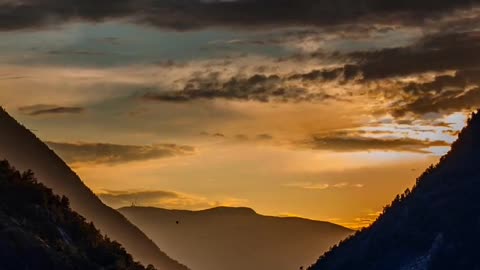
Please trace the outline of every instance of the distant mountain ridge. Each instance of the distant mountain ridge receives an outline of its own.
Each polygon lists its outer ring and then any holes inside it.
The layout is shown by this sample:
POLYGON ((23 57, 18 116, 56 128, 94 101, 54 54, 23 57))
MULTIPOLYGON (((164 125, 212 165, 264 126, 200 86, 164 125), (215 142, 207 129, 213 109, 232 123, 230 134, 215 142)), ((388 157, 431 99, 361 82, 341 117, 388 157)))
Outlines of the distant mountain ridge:
POLYGON ((0 108, 0 159, 7 159, 17 168, 24 171, 32 169, 40 182, 53 189, 55 193, 67 196, 70 200, 73 209, 94 223, 102 232, 120 243, 138 260, 145 264, 152 264, 160 270, 187 270, 188 268, 170 258, 163 252, 140 230, 118 212, 102 203, 96 196, 66 164, 49 148, 29 130, 20 124, 2 108, 0 108))
POLYGON ((196 270, 261 270, 268 269, 283 270, 298 269, 302 266, 306 266, 320 254, 353 232, 349 229, 327 222, 316 221, 293 217, 276 217, 259 215, 253 209, 242 207, 237 208, 225 207, 220 207, 199 211, 177 210, 171 210, 149 207, 126 207, 118 210, 140 228, 159 245, 161 249, 174 256, 196 270))
MULTIPOLYGON (((139 207, 142 208, 148 208, 155 209, 160 211, 164 211, 169 212, 182 214, 180 213, 189 213, 193 215, 209 215, 228 214, 240 216, 244 215, 248 216, 249 215, 258 215, 256 211, 254 209, 246 207, 227 207, 222 206, 218 207, 210 208, 208 209, 195 211, 187 210, 166 209, 151 207, 139 207)), ((127 208, 129 207, 125 207, 123 208, 127 208)))
POLYGON ((386 207, 382 215, 370 227, 363 230, 323 255, 309 270, 422 270, 452 270, 456 269, 469 270, 480 269, 480 261, 478 257, 478 247, 480 243, 480 113, 473 113, 466 126, 460 133, 458 139, 453 143, 450 151, 443 157, 437 165, 429 167, 417 180, 415 187, 396 197, 392 204, 386 207))
POLYGON ((86 223, 84 218, 70 209, 68 198, 55 195, 52 190, 37 182, 33 173, 29 172, 20 173, 10 166, 7 161, 0 161, 0 269, 7 270, 35 269, 40 270, 100 270, 104 269, 127 270, 154 270, 152 266, 145 268, 134 260, 119 244, 101 235, 92 223, 86 223))

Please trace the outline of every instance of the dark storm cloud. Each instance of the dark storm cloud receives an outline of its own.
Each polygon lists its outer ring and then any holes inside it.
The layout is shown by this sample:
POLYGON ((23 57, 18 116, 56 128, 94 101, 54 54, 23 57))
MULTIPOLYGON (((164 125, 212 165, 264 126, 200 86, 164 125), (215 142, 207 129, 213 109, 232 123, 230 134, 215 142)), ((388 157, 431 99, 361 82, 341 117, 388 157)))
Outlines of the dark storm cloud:
POLYGON ((136 161, 140 161, 178 156, 184 155, 193 154, 195 150, 193 147, 173 144, 160 144, 140 146, 136 145, 122 145, 114 144, 92 143, 69 143, 47 142, 48 145, 55 151, 68 163, 82 163, 105 164, 116 164, 136 161))
POLYGON ((410 0, 396 1, 374 0, 240 0, 234 1, 208 0, 164 0, 160 1, 148 0, 66 0, 62 1, 52 0, 1 0, 0 5, 0 29, 9 30, 50 26, 76 20, 93 21, 100 21, 115 18, 129 18, 134 21, 160 27, 180 30, 195 29, 213 26, 242 27, 256 27, 282 25, 287 26, 312 25, 322 26, 348 23, 369 22, 384 22, 402 24, 422 23, 428 18, 432 18, 457 8, 468 8, 478 3, 478 0, 410 0))
POLYGON ((448 146, 449 144, 443 141, 426 141, 409 138, 377 138, 357 136, 353 136, 338 134, 334 134, 330 135, 318 135, 312 136, 312 138, 300 144, 302 146, 317 150, 325 150, 339 152, 373 151, 395 151, 402 152, 427 153, 426 148, 438 146, 448 146))
POLYGON ((39 105, 34 105, 30 106, 20 107, 19 110, 21 113, 33 116, 45 115, 50 114, 76 114, 84 112, 86 110, 82 107, 70 107, 54 105, 49 105, 37 104, 39 105))

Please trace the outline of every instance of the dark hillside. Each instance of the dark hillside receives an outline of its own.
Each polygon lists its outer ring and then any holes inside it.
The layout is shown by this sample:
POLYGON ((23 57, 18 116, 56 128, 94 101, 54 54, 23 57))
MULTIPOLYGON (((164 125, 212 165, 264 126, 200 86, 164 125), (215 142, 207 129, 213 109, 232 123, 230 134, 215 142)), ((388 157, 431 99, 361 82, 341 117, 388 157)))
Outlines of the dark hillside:
POLYGON ((100 200, 82 181, 60 157, 28 129, 19 123, 4 110, 0 106, 0 159, 5 159, 14 164, 16 168, 23 171, 28 170, 34 171, 38 181, 52 189, 55 194, 67 196, 70 201, 71 208, 83 216, 89 221, 93 221, 97 227, 103 233, 122 244, 129 253, 144 264, 152 264, 159 270, 187 270, 188 268, 172 259, 163 252, 140 230, 118 212, 104 204, 100 200))
POLYGON ((479 113, 474 113, 452 147, 449 153, 442 157, 438 164, 429 168, 418 178, 415 187, 396 197, 392 204, 386 207, 383 213, 374 224, 346 240, 320 258, 318 262, 309 269, 313 270, 382 269, 388 270, 406 269, 480 269, 480 261, 478 257, 478 245, 480 241, 480 117, 479 113))
MULTIPOLYGON (((54 195, 52 190, 37 182, 32 172, 21 173, 12 168, 7 161, 0 161, 0 270, 21 270, 25 269, 53 270, 57 269, 61 270, 80 269, 90 270, 99 269, 146 270, 142 265, 134 261, 120 244, 101 235, 92 223, 87 223, 83 217, 70 209, 68 198, 54 195)), ((154 269, 150 266, 146 269, 154 269)))

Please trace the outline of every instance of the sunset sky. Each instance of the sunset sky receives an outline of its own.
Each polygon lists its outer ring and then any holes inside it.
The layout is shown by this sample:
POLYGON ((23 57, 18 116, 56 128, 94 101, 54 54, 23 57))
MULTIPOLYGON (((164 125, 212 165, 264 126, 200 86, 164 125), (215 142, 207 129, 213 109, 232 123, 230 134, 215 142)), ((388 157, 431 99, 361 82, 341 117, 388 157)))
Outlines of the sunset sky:
POLYGON ((423 170, 446 152, 472 110, 480 105, 480 5, 473 1, 287 0, 82 0, 0 0, 0 105, 44 140, 81 176, 84 182, 108 204, 116 208, 133 204, 178 209, 202 209, 218 206, 246 206, 266 215, 290 215, 334 222, 354 229, 369 224, 394 196, 412 185, 423 170))

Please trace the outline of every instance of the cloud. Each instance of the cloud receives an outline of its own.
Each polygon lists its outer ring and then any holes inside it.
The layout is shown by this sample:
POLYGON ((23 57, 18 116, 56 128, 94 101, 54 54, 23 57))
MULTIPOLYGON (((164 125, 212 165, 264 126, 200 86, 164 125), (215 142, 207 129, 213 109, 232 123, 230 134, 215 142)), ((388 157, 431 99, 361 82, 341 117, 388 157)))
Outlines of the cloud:
POLYGON ((242 141, 242 142, 247 141, 249 140, 249 136, 244 134, 236 134, 234 137, 235 140, 242 141))
POLYGON ((393 115, 401 117, 409 113, 420 115, 430 113, 450 113, 465 110, 476 109, 480 104, 480 64, 478 68, 458 71, 453 75, 443 75, 437 76, 431 81, 423 83, 413 82, 408 84, 403 90, 407 93, 407 97, 403 102, 399 102, 393 112, 393 115))
MULTIPOLYGON (((480 50, 480 31, 474 31, 473 30, 458 32, 443 32, 441 31, 428 34, 411 44, 405 46, 372 50, 362 50, 344 53, 333 53, 336 58, 344 59, 349 62, 342 67, 315 70, 305 73, 291 75, 290 79, 299 79, 305 81, 312 81, 317 80, 326 81, 337 80, 344 81, 355 80, 360 83, 367 83, 373 81, 402 77, 430 72, 461 71, 463 76, 471 75, 472 70, 477 70, 479 66, 480 57, 478 53, 480 50)), ((415 85, 410 85, 407 89, 415 88, 415 85)), ((434 87, 437 85, 432 85, 429 87, 434 87)))
POLYGON ((453 91, 443 92, 439 94, 428 94, 418 97, 412 102, 398 108, 394 111, 394 115, 398 116, 402 116, 408 113, 420 114, 435 113, 450 113, 465 110, 476 109, 480 104, 480 87, 474 87, 476 88, 465 90, 464 89, 453 91))
POLYGON ((232 27, 251 28, 279 26, 323 26, 365 22, 372 24, 377 23, 420 24, 430 19, 436 18, 450 11, 463 8, 470 8, 479 2, 476 0, 448 0, 436 1, 432 0, 416 1, 412 0, 402 1, 360 0, 303 0, 299 1, 287 0, 252 0, 218 1, 192 0, 179 1, 167 0, 163 1, 145 0, 104 0, 100 1, 86 0, 66 0, 62 1, 48 0, 39 1, 35 0, 5 0, 0 3, 0 29, 7 30, 53 26, 67 22, 80 20, 97 22, 112 19, 125 18, 131 21, 169 29, 182 30, 196 29, 208 27, 232 27))
POLYGON ((210 208, 220 206, 240 206, 248 201, 234 198, 226 198, 221 201, 213 201, 201 196, 161 190, 127 190, 121 191, 107 190, 103 190, 97 193, 97 196, 105 203, 115 208, 125 207, 133 205, 140 206, 149 206, 172 209, 183 209, 196 210, 210 208))
POLYGON ((220 138, 225 140, 225 142, 242 143, 273 143, 275 139, 276 138, 272 135, 267 133, 263 133, 254 135, 254 134, 249 135, 240 133, 241 134, 227 135, 223 133, 211 133, 204 131, 199 134, 206 137, 216 138, 220 138))
POLYGON ((210 136, 223 138, 226 136, 224 134, 220 133, 215 133, 210 136))
MULTIPOLYGON (((341 67, 315 70, 305 73, 293 74, 289 79, 300 80, 304 82, 313 81, 320 83, 332 81, 341 87, 348 82, 352 85, 361 86, 371 98, 386 98, 392 102, 387 110, 396 117, 402 117, 409 113, 416 115, 431 113, 450 113, 461 110, 467 110, 480 106, 480 31, 465 30, 460 32, 451 31, 431 33, 407 46, 374 50, 368 50, 342 54, 339 57, 348 59, 349 63, 341 67)), ((360 95, 362 91, 351 93, 355 95, 360 95)))
MULTIPOLYGON (((329 56, 341 62, 330 63, 323 58, 315 63, 299 61, 295 63, 292 55, 287 62, 274 62, 274 58, 252 59, 247 64, 245 59, 233 58, 218 59, 184 64, 172 63, 166 66, 136 66, 129 70, 116 68, 92 71, 82 75, 82 72, 70 72, 75 82, 82 86, 92 88, 108 86, 114 88, 142 89, 142 94, 149 89, 149 93, 143 96, 143 100, 177 103, 184 103, 196 100, 222 100, 268 102, 309 102, 316 103, 343 100, 350 101, 362 95, 373 100, 387 99, 386 105, 379 108, 384 113, 390 113, 397 117, 402 117, 410 113, 417 115, 432 112, 441 113, 480 106, 477 91, 471 91, 479 86, 480 36, 479 31, 465 30, 460 31, 452 26, 445 31, 433 31, 429 28, 425 29, 424 36, 409 46, 401 42, 397 48, 385 48, 367 49, 357 48, 356 53, 338 52, 329 56), (425 73, 440 74, 434 81, 425 83, 425 73), (165 73, 161 78, 151 74, 165 73), (455 71, 460 75, 451 76, 455 71), (219 62, 225 63, 222 67, 219 62)), ((393 34, 389 39, 396 40, 395 35, 402 35, 402 30, 391 26, 393 34)), ((43 80, 66 79, 60 76, 36 76, 43 80)), ((363 41, 375 43, 374 37, 363 41)), ((475 24, 470 23, 470 29, 477 29, 475 24)), ((452 5, 442 1, 442 5, 451 7, 452 5)), ((313 57, 321 58, 318 51, 313 57)), ((307 28, 305 35, 311 35, 307 28)))
POLYGON ((310 190, 322 190, 333 189, 354 188, 362 188, 365 186, 362 184, 354 184, 346 182, 334 183, 335 184, 327 183, 322 183, 302 182, 296 182, 292 183, 288 183, 283 186, 289 187, 305 189, 310 190))
POLYGON ((38 104, 36 105, 20 107, 19 110, 21 113, 26 114, 31 116, 35 116, 51 114, 77 114, 81 113, 85 111, 85 108, 81 107, 67 107, 65 106, 51 105, 38 104))
POLYGON ((206 131, 202 131, 201 133, 200 131, 200 135, 206 137, 216 138, 217 139, 221 138, 223 139, 227 137, 226 135, 220 132, 211 133, 206 131))
POLYGON ((477 83, 480 81, 480 77, 477 76, 480 75, 480 70, 470 70, 468 71, 458 71, 453 75, 441 75, 437 76, 431 81, 426 82, 422 83, 416 83, 414 82, 407 85, 404 89, 405 92, 413 94, 418 94, 433 93, 435 94, 446 91, 456 91, 464 89, 473 83, 477 83))
MULTIPOLYGON (((462 32, 435 32, 427 35, 412 44, 401 47, 343 53, 335 53, 331 56, 348 63, 342 65, 337 62, 335 67, 317 68, 313 66, 304 71, 270 72, 249 74, 240 72, 226 79, 220 72, 200 72, 182 81, 180 89, 169 91, 152 91, 144 96, 145 100, 171 102, 186 102, 199 99, 220 99, 263 102, 320 102, 328 100, 347 100, 353 96, 358 96, 366 93, 371 94, 391 95, 397 102, 392 104, 392 113, 399 116, 403 110, 413 110, 420 105, 412 104, 410 109, 407 105, 419 98, 432 99, 428 95, 436 91, 456 89, 466 90, 469 86, 478 86, 480 81, 480 31, 464 31, 462 32), (425 74, 440 74, 430 83, 419 77, 425 74), (444 74, 457 71, 455 76, 444 74)), ((447 101, 438 107, 447 107, 447 101)), ((439 95, 439 99, 452 97, 439 95)), ((432 106, 432 112, 437 110, 432 106)))
POLYGON ((336 68, 321 70, 313 70, 307 73, 290 75, 289 80, 317 81, 330 81, 337 80, 346 81, 354 79, 359 75, 359 68, 353 65, 346 65, 341 68, 336 68))
POLYGON ((275 75, 270 75, 256 74, 247 78, 239 77, 233 77, 225 81, 218 77, 218 74, 213 73, 206 77, 189 79, 182 90, 157 93, 148 93, 143 96, 145 100, 153 101, 174 102, 186 102, 198 99, 221 99, 245 101, 270 102, 273 101, 283 102, 318 101, 336 98, 321 91, 311 91, 300 84, 291 83, 287 83, 285 78, 275 75))
POLYGON ((157 202, 167 199, 178 198, 181 196, 175 192, 155 190, 157 191, 116 191, 106 190, 97 194, 100 198, 108 204, 119 204, 126 205, 139 203, 152 202, 159 203, 157 202))
POLYGON ((117 17, 130 16, 135 9, 134 1, 124 0, 108 0, 100 1, 85 0, 87 1, 75 0, 58 1, 52 0, 39 1, 33 0, 8 0, 0 2, 0 29, 5 30, 12 30, 30 28, 37 28, 49 26, 53 26, 75 20, 95 21, 99 21, 117 17))
POLYGON ((259 140, 272 140, 275 138, 272 135, 268 134, 260 134, 256 136, 256 139, 259 140))
POLYGON ((371 65, 366 69, 362 69, 369 78, 380 78, 393 75, 402 76, 425 72, 437 72, 454 71, 454 74, 443 74, 435 76, 432 80, 425 82, 414 81, 407 84, 402 88, 403 93, 399 93, 400 100, 394 104, 392 112, 394 116, 401 117, 407 114, 422 115, 429 113, 450 113, 458 111, 467 110, 480 106, 480 57, 478 57, 480 50, 480 32, 475 31, 451 34, 439 35, 425 39, 416 46, 405 49, 395 57, 382 56, 383 60, 375 60, 376 64, 371 65), (390 65, 386 63, 395 63, 390 65))
POLYGON ((379 138, 356 136, 337 134, 328 134, 326 135, 315 135, 311 138, 299 144, 302 146, 317 150, 325 150, 337 152, 352 152, 375 151, 394 151, 403 152, 424 153, 428 153, 427 148, 432 147, 444 147, 450 145, 444 141, 439 141, 419 140, 411 138, 379 138))
POLYGON ((480 51, 480 32, 474 31, 469 32, 451 33, 437 33, 426 36, 414 44, 410 46, 395 48, 391 48, 374 51, 359 52, 351 53, 350 57, 358 63, 356 67, 362 75, 365 80, 374 80, 437 71, 462 70, 476 68, 478 67, 480 59, 478 52, 480 51))
POLYGON ((138 146, 140 145, 127 145, 96 143, 70 143, 48 142, 46 143, 63 158, 67 163, 78 164, 86 163, 91 164, 108 164, 112 165, 129 162, 140 161, 186 155, 193 154, 195 150, 193 147, 173 144, 161 144, 138 146))

